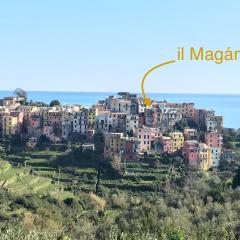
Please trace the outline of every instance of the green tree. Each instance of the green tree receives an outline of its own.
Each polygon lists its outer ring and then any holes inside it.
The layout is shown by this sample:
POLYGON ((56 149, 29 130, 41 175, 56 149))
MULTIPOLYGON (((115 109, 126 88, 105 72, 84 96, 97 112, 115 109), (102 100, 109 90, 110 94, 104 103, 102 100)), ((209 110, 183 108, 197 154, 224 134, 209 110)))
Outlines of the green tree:
POLYGON ((14 94, 19 97, 23 98, 26 103, 27 99, 27 92, 24 90, 20 88, 16 88, 18 89, 15 89, 14 94))
POLYGON ((104 150, 104 137, 102 133, 98 132, 94 134, 94 141, 96 152, 99 154, 103 154, 104 150))
POLYGON ((168 240, 185 240, 186 238, 185 239, 185 234, 183 230, 182 229, 177 227, 178 228, 171 228, 167 229, 166 234, 168 240))
POLYGON ((234 189, 240 186, 240 166, 236 172, 235 177, 234 175, 232 185, 233 189, 234 189))
POLYGON ((50 103, 50 107, 59 106, 61 106, 61 102, 60 104, 59 100, 52 100, 50 103))
POLYGON ((94 141, 96 152, 98 156, 98 160, 97 175, 97 180, 95 188, 95 193, 97 194, 99 191, 100 186, 100 182, 102 167, 103 158, 104 148, 104 137, 102 133, 98 132, 94 134, 94 141))

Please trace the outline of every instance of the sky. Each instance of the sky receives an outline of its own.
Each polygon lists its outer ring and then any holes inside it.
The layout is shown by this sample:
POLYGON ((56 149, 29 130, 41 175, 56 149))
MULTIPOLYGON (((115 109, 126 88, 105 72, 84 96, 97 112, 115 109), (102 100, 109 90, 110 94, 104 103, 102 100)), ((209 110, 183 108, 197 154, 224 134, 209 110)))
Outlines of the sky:
MULTIPOLYGON (((166 61, 176 59, 178 47, 191 47, 215 50, 220 49, 225 50, 229 47, 233 50, 240 49, 240 16, 240 0, 203 0, 199 1, 185 0, 162 1, 158 0, 123 0, 119 1, 105 0, 50 0, 32 1, 20 0, 0 1, 0 90, 13 90, 18 87, 28 90, 43 91, 68 91, 109 92, 122 91, 141 92, 141 80, 146 71, 155 65, 166 61)), ((220 65, 210 62, 193 62, 187 61, 175 63, 164 68, 155 70, 147 79, 145 85, 145 92, 174 93, 240 93, 239 68, 240 60, 236 62, 226 62, 220 65)))

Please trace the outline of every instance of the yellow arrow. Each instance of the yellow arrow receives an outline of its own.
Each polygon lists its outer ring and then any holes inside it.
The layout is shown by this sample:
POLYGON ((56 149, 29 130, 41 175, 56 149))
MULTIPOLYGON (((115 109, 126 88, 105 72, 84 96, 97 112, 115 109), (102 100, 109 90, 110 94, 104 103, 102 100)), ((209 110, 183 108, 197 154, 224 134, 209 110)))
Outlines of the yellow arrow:
POLYGON ((150 98, 146 96, 144 89, 144 83, 147 76, 153 71, 157 68, 170 64, 177 62, 174 60, 171 61, 165 62, 161 64, 159 64, 155 66, 145 73, 145 74, 142 80, 142 95, 144 100, 144 104, 150 107, 151 105, 151 100, 150 98))

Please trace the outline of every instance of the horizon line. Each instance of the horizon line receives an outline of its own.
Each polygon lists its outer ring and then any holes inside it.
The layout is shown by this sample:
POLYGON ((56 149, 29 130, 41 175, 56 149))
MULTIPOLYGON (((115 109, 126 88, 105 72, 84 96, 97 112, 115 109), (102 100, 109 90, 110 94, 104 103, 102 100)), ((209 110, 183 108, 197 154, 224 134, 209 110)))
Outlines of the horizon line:
MULTIPOLYGON (((141 95, 142 94, 141 92, 125 91, 85 91, 71 90, 67 91, 61 90, 24 90, 27 92, 47 92, 52 93, 50 92, 57 93, 103 93, 101 94, 107 93, 111 93, 117 94, 121 92, 127 92, 129 93, 141 95)), ((218 92, 220 93, 204 92, 206 93, 200 92, 149 92, 146 94, 180 94, 189 95, 193 94, 206 95, 240 95, 240 93, 224 93, 218 92)), ((13 95, 14 93, 15 88, 14 90, 0 90, 0 92, 12 92, 13 95)))

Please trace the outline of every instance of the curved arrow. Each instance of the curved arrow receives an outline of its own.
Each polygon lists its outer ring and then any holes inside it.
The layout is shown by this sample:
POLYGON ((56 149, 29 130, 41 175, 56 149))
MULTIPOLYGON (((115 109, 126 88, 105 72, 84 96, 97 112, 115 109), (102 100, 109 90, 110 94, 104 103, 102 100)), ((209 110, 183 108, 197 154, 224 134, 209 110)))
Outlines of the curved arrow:
POLYGON ((175 60, 171 60, 173 61, 168 61, 157 65, 150 69, 150 70, 146 72, 142 80, 142 95, 144 100, 144 104, 150 107, 151 105, 151 100, 150 98, 146 96, 144 89, 144 83, 147 76, 153 71, 157 68, 170 64, 174 63, 177 61, 175 60))

